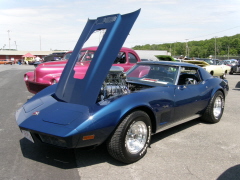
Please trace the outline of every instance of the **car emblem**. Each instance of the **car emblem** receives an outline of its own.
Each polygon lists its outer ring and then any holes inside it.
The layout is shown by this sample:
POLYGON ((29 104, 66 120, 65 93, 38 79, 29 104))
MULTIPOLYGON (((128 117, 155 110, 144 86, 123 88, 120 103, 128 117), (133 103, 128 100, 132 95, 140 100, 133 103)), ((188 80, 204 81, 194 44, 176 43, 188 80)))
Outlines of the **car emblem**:
POLYGON ((40 112, 39 111, 35 111, 32 115, 39 115, 40 112))

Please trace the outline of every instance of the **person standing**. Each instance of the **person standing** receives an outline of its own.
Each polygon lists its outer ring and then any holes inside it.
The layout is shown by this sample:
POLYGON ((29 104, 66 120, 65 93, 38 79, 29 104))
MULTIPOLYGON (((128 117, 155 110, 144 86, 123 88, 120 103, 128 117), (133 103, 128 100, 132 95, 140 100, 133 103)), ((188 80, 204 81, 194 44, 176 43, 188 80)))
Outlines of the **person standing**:
POLYGON ((40 61, 40 57, 37 56, 35 59, 36 62, 39 62, 40 61))

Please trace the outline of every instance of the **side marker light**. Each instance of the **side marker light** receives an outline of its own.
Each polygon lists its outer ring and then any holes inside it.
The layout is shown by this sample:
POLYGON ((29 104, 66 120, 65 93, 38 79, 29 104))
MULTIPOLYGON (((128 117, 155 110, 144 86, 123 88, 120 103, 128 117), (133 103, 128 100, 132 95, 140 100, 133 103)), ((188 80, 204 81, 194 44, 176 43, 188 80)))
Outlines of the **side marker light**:
POLYGON ((82 140, 90 140, 95 138, 95 135, 90 135, 86 136, 83 136, 82 140))

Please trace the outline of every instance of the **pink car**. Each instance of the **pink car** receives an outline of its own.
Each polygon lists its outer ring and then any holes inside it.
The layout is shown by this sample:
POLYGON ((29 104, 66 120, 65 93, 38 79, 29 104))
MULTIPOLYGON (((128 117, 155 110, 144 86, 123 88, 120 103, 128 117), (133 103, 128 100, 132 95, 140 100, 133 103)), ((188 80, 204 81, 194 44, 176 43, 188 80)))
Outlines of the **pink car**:
MULTIPOLYGON (((34 71, 28 72, 24 75, 24 80, 28 89, 28 91, 34 94, 38 93, 40 91, 46 87, 56 83, 59 81, 62 72, 72 52, 73 51, 70 51, 64 55, 63 60, 59 61, 55 61, 43 63, 38 65, 34 71)), ((97 49, 97 47, 86 47, 88 48, 83 48, 80 52, 78 57, 79 59, 74 68, 75 72, 74 77, 77 78, 81 79, 84 77, 87 70, 90 64, 95 52, 97 49)), ((140 59, 137 53, 133 50, 132 49, 123 47, 118 54, 118 55, 113 63, 113 66, 119 66, 124 68, 124 72, 125 72, 138 62, 140 62, 140 59)))

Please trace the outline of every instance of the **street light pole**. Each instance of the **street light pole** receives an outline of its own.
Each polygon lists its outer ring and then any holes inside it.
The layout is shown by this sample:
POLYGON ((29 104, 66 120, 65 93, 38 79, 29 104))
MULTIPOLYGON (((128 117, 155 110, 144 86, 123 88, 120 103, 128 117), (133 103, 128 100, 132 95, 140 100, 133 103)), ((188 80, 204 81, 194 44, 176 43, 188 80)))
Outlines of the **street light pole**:
POLYGON ((10 49, 10 30, 6 31, 8 32, 9 44, 9 51, 10 49))

